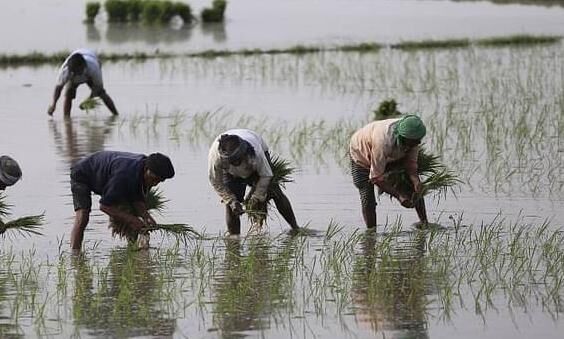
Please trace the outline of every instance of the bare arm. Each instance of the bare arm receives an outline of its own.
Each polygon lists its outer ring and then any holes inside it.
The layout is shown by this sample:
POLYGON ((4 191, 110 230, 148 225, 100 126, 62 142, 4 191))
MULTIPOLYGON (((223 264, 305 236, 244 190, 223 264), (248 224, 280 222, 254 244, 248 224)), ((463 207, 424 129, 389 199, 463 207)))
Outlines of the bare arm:
POLYGON ((105 213, 119 221, 125 223, 130 228, 135 231, 140 231, 144 226, 143 221, 139 218, 116 207, 100 204, 100 210, 105 213))
POLYGON ((63 85, 56 85, 54 91, 53 95, 52 102, 48 108, 48 112, 46 112, 50 115, 52 115, 55 110, 57 101, 60 97, 63 87, 63 85))
POLYGON ((417 160, 418 162, 419 147, 413 147, 406 156, 405 161, 405 167, 409 178, 413 185, 414 191, 418 196, 421 193, 422 187, 420 179, 418 173, 418 165, 417 160))
POLYGON ((224 173, 220 166, 216 164, 217 165, 213 165, 213 169, 210 171, 209 178, 211 184, 214 189, 220 197, 223 203, 228 204, 228 205, 232 202, 236 202, 237 199, 234 193, 230 191, 228 187, 224 184, 223 177, 224 173))
POLYGON ((270 177, 259 177, 259 178, 255 185, 254 191, 251 197, 263 202, 266 200, 268 192, 269 185, 272 179, 272 177, 268 176, 270 177))
POLYGON ((390 184, 383 179, 383 176, 378 176, 376 177, 371 179, 371 182, 375 185, 377 185, 380 189, 382 191, 389 194, 397 199, 401 201, 401 199, 399 191, 394 188, 393 185, 390 184))
POLYGON ((258 158, 259 163, 257 169, 257 173, 259 177, 253 188, 251 198, 262 202, 266 201, 268 194, 268 190, 273 177, 272 169, 273 167, 272 161, 269 153, 270 152, 266 151, 261 153, 263 156, 258 158), (260 164, 262 160, 262 167, 260 164))
POLYGON ((400 202, 403 207, 409 208, 413 207, 413 203, 411 198, 403 195, 396 189, 392 185, 385 181, 384 181, 382 176, 379 176, 372 179, 371 178, 371 182, 379 187, 382 191, 387 193, 396 198, 400 202))
POLYGON ((141 201, 138 201, 133 204, 137 212, 140 214, 144 221, 146 225, 148 225, 152 226, 156 225, 156 221, 154 219, 150 214, 147 208, 145 203, 141 201))

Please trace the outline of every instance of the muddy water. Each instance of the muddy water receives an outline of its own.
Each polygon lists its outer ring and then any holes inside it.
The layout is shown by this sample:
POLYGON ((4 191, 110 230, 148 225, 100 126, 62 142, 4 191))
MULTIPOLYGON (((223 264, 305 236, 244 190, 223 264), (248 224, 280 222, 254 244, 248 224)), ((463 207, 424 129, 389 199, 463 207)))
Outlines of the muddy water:
MULTIPOLYGON (((561 229, 564 222, 562 178, 563 45, 524 48, 472 49, 432 52, 325 53, 295 57, 290 55, 105 63, 103 69, 106 86, 122 115, 112 119, 104 106, 86 114, 76 107, 89 91, 80 87, 71 120, 62 119, 61 102, 53 118, 45 115, 57 71, 55 66, 11 68, 0 70, 0 152, 10 154, 21 162, 24 179, 6 192, 15 216, 45 212, 46 220, 42 237, 0 239, 0 337, 34 336, 130 337, 317 337, 468 338, 530 337, 559 338, 563 324, 560 316, 563 292, 555 277, 562 276, 562 261, 549 252, 562 253, 562 241, 551 247, 546 235, 561 229), (379 227, 376 235, 363 229, 356 192, 347 173, 346 144, 350 132, 371 119, 370 111, 386 98, 396 98, 402 111, 419 113, 429 127, 426 148, 439 155, 464 180, 455 196, 428 201, 430 219, 445 229, 432 234, 418 233, 412 226, 416 214, 383 197, 378 204, 379 227), (176 247, 170 240, 154 237, 151 251, 127 252, 124 242, 110 237, 105 216, 95 208, 85 239, 85 255, 77 258, 68 254, 68 239, 73 215, 68 174, 70 164, 83 155, 103 149, 149 153, 157 150, 171 156, 177 170, 177 177, 159 186, 169 200, 167 213, 156 218, 163 222, 187 222, 211 238, 176 247), (240 239, 224 239, 223 209, 206 179, 207 146, 219 132, 237 126, 259 130, 274 150, 295 163, 299 170, 286 188, 300 222, 319 232, 309 237, 290 237, 283 221, 275 213, 264 234, 240 239), (531 228, 520 248, 483 239, 515 240, 511 226, 523 224, 531 228), (488 239, 464 232, 496 229, 498 223, 503 230, 488 239), (522 273, 519 259, 538 258, 522 273), (534 233, 546 219, 549 223, 547 233, 534 233), (343 228, 335 233, 332 221, 343 228), (468 241, 448 242, 460 236, 468 241)), ((292 39, 266 41, 252 34, 239 41, 230 40, 234 18, 228 22, 228 38, 216 46, 294 44, 292 39)), ((85 37, 82 24, 65 39, 36 39, 45 51, 61 49, 85 37)), ((448 8, 499 8, 487 3, 452 5, 441 2, 397 2, 410 7, 444 5, 448 8)), ((546 28, 560 9, 526 7, 528 13, 544 12, 539 31, 557 33, 546 28)), ((146 48, 150 45, 142 38, 117 47, 100 35, 99 49, 146 48)), ((81 7, 74 2, 40 2, 44 10, 81 7)), ((521 6, 507 6, 502 13, 525 11, 521 6)), ((341 40, 342 34, 319 38, 324 42, 341 40)), ((178 41, 166 46, 184 50, 186 42, 178 41)), ((410 37, 434 28, 426 24, 410 37)), ((376 5, 399 6, 395 2, 379 1, 376 5)), ((364 39, 364 28, 353 35, 364 39)), ((311 43, 311 36, 296 36, 311 43)), ((508 23, 498 29, 515 29, 508 23)))
MULTIPOLYGON (((361 42, 379 42, 383 43, 422 39, 484 37, 524 33, 564 35, 564 9, 560 7, 543 7, 516 5, 501 6, 487 2, 477 2, 366 0, 347 1, 343 0, 281 1, 239 0, 229 2, 224 25, 206 25, 197 24, 188 29, 131 27, 127 25, 108 25, 101 15, 93 26, 83 24, 86 0, 77 1, 71 0, 15 0, 0 13, 0 28, 3 53, 23 53, 33 51, 50 52, 73 49, 83 46, 88 46, 97 50, 120 52, 139 51, 196 51, 208 49, 283 48, 300 44, 320 44, 325 45, 361 42)), ((203 7, 210 6, 210 1, 188 1, 197 16, 203 7)))
MULTIPOLYGON (((425 245, 432 237, 414 231, 415 214, 384 198, 378 204, 379 226, 377 234, 364 233, 357 194, 347 173, 345 153, 349 133, 370 119, 370 112, 383 98, 396 98, 404 112, 419 112, 429 127, 427 147, 438 154, 464 181, 454 195, 428 201, 430 219, 444 228, 440 236, 458 235, 460 224, 469 230, 492 229, 500 223, 505 230, 493 239, 504 239, 514 223, 538 229, 545 219, 551 232, 562 228, 561 130, 563 45, 546 47, 507 49, 473 49, 433 52, 326 53, 302 56, 268 56, 111 63, 103 64, 106 86, 122 115, 112 119, 104 106, 86 114, 75 106, 71 120, 63 119, 60 106, 52 119, 45 114, 57 67, 3 69, 0 93, 3 132, 1 138, 2 149, 19 160, 24 170, 24 180, 7 191, 15 216, 45 212, 44 237, 2 239, 3 311, 0 333, 97 337, 118 336, 234 337, 243 335, 282 338, 291 336, 426 337, 496 337, 500 336, 559 338, 558 301, 562 294, 550 281, 555 268, 542 262, 533 275, 547 273, 549 278, 518 283, 523 276, 514 271, 499 281, 485 279, 480 270, 468 272, 481 254, 481 248, 459 248, 453 257, 447 247, 425 245), (163 222, 187 222, 213 238, 175 247, 171 241, 155 236, 151 251, 127 253, 124 242, 110 237, 105 216, 95 208, 85 239, 85 257, 76 259, 67 252, 73 212, 68 176, 70 164, 81 156, 100 149, 167 153, 177 168, 177 177, 160 185, 169 202, 166 214, 156 217, 163 222), (234 240, 220 238, 225 229, 222 208, 206 177, 206 161, 209 142, 221 131, 236 126, 260 130, 274 151, 293 161, 300 169, 286 189, 300 222, 320 232, 315 236, 291 238, 282 219, 275 213, 264 235, 234 240), (441 258, 457 258, 463 263, 445 267, 441 258), (332 221, 344 227, 330 238, 332 221), (391 253, 378 246, 392 240, 391 253), (399 230, 392 230, 399 218, 399 230)), ((78 101, 89 93, 80 87, 78 101)), ((536 248, 554 248, 539 241, 536 248)))

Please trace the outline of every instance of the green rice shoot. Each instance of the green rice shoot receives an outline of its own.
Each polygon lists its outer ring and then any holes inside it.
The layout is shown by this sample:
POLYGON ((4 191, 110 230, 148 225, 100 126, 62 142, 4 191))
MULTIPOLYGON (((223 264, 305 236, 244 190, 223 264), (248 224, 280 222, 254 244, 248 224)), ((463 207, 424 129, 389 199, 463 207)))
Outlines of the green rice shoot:
MULTIPOLYGON (((139 234, 143 233, 158 232, 162 235, 171 236, 185 244, 186 244, 191 237, 201 237, 201 235, 190 226, 186 224, 157 224, 153 226, 148 226, 140 232, 135 231, 130 229, 128 225, 112 220, 110 223, 109 227, 112 231, 112 235, 127 239, 130 243, 136 241, 139 234)), ((146 206, 148 211, 154 211, 160 214, 164 213, 166 201, 168 201, 158 189, 152 187, 149 191, 146 197, 146 206)), ((133 215, 139 216, 139 214, 136 210, 133 205, 128 203, 129 204, 122 204, 119 208, 133 215)))
POLYGON ((5 232, 15 233, 24 237, 34 234, 37 235, 43 235, 40 231, 41 227, 44 222, 44 214, 28 216, 26 216, 13 220, 5 222, 3 218, 10 215, 10 207, 13 206, 5 202, 5 195, 0 193, 0 236, 4 237, 7 233, 5 232))
MULTIPOLYGON (((423 147, 420 147, 418 157, 418 174, 420 177, 422 185, 422 191, 414 200, 421 198, 431 193, 438 197, 445 196, 449 190, 454 193, 453 187, 462 182, 458 176, 441 163, 439 157, 428 153, 423 147)), ((413 186, 405 169, 400 167, 389 170, 386 174, 386 180, 390 182, 399 192, 413 192, 413 186)))
POLYGON ((80 109, 85 111, 88 113, 89 111, 97 109, 101 104, 99 99, 97 98, 93 98, 89 97, 80 103, 79 107, 80 109))
POLYGON ((252 228, 261 229, 264 225, 268 216, 269 202, 277 192, 278 188, 284 189, 286 184, 294 181, 292 175, 296 170, 296 168, 292 166, 289 161, 284 159, 277 155, 273 155, 271 165, 273 176, 269 186, 269 190, 267 196, 267 200, 264 202, 248 201, 245 202, 245 212, 247 215, 252 228))

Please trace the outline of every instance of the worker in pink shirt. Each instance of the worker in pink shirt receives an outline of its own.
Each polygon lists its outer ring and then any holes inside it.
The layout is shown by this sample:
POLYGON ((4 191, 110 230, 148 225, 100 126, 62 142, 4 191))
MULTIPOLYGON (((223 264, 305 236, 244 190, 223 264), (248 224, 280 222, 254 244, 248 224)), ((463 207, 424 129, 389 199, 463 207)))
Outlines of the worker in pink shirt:
POLYGON ((407 208, 415 208, 422 225, 428 224, 424 200, 420 195, 422 187, 420 179, 417 173, 417 161, 420 143, 426 132, 425 126, 419 117, 412 115, 407 115, 401 118, 381 120, 372 122, 357 130, 351 138, 349 147, 351 162, 351 172, 354 184, 359 190, 364 221, 368 228, 375 228, 377 222, 374 184, 378 187, 379 191, 388 193, 399 201, 401 205, 407 208), (386 180, 386 172, 401 165, 406 171, 412 184, 412 190, 408 192, 403 192, 399 190, 391 183, 386 180))

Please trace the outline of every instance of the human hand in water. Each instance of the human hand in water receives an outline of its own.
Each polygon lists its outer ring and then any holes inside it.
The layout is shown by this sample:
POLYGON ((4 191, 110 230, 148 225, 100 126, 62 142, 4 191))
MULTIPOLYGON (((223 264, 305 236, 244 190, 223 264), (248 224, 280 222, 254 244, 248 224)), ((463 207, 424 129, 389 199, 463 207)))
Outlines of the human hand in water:
POLYGON ((240 215, 244 213, 243 207, 239 201, 234 200, 229 203, 229 207, 234 214, 236 215, 240 215))
POLYGON ((412 208, 414 207, 414 203, 413 203, 412 199, 409 198, 405 196, 401 195, 400 196, 398 199, 399 200, 401 205, 406 208, 412 208))

